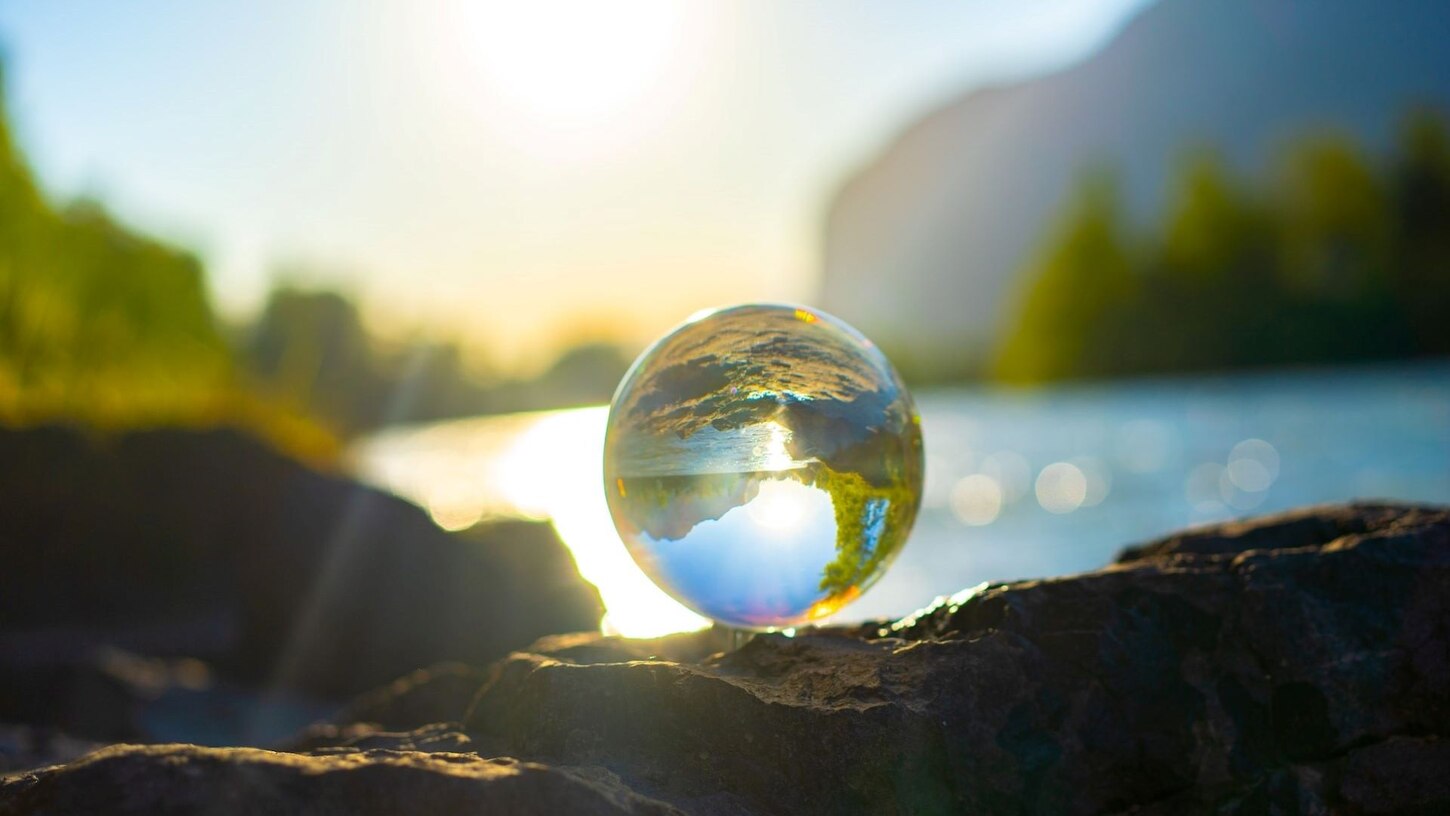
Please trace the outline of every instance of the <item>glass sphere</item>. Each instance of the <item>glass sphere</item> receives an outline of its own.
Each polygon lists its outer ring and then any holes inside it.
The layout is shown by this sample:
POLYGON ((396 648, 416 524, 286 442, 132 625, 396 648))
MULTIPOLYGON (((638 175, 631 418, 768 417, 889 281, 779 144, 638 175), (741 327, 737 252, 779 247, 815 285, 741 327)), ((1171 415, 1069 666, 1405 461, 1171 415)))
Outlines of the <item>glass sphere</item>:
POLYGON ((852 601, 878 580, 903 546, 920 506, 924 454, 918 413, 899 376, 876 346, 841 320, 815 310, 779 305, 744 305, 698 315, 654 344, 637 359, 619 386, 611 406, 604 455, 605 488, 614 522, 633 559, 654 582, 685 606, 720 623, 747 629, 788 628, 825 618, 852 601))

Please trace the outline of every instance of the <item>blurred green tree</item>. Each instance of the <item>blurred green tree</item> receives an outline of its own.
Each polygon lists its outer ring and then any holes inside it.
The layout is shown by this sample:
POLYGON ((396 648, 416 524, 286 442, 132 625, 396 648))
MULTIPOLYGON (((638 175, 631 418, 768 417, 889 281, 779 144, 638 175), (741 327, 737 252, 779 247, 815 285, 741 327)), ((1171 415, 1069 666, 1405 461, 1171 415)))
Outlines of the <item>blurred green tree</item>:
POLYGON ((1210 153, 1192 157, 1178 174, 1165 219, 1137 236, 1126 235, 1110 179, 1100 172, 1086 179, 1067 214, 1028 273, 1029 286, 1019 318, 1004 336, 994 370, 1000 380, 1027 381, 1403 358, 1450 352, 1450 143, 1441 119, 1420 113, 1407 120, 1400 147, 1384 169, 1373 164, 1350 141, 1325 135, 1296 143, 1260 190, 1241 183, 1210 153))
MULTIPOLYGON (((463 351, 457 343, 412 339, 401 343, 385 344, 368 330, 355 302, 341 292, 282 286, 273 290, 261 314, 241 331, 238 343, 242 364, 254 388, 307 414, 321 417, 345 434, 354 434, 397 422, 428 420, 486 413, 508 403, 496 392, 501 386, 486 382, 465 364, 463 351)), ((520 407, 539 407, 529 402, 520 407)))
POLYGON ((384 343, 369 332, 354 301, 342 293, 278 286, 256 319, 227 335, 211 309, 201 264, 191 254, 122 226, 96 202, 80 201, 59 208, 46 199, 14 143, 0 94, 0 424, 67 421, 102 427, 162 423, 241 424, 310 459, 325 460, 337 450, 335 434, 352 435, 392 422, 435 419, 504 410, 521 410, 607 400, 628 361, 614 345, 591 341, 565 352, 548 372, 533 380, 486 382, 468 365, 458 343, 416 338, 400 343, 384 343))
POLYGON ((585 341, 563 351, 546 371, 534 383, 542 400, 553 405, 578 405, 609 401, 631 361, 616 344, 603 341, 585 341))
POLYGON ((1103 347, 1076 342, 1079 338, 1103 338, 1114 335, 1135 294, 1136 283, 1120 217, 1116 187, 1108 174, 1098 174, 1088 179, 1036 268, 1034 284, 1029 289, 1021 318, 1008 336, 996 366, 997 375, 1007 380, 1040 380, 1108 373, 1112 365, 1103 347))
POLYGON ((127 229, 94 202, 82 201, 60 209, 51 205, 41 193, 12 138, 0 96, 0 419, 19 421, 54 415, 94 417, 165 417, 180 402, 200 403, 225 384, 229 375, 229 354, 209 307, 201 267, 190 254, 127 229))
POLYGON ((1390 170, 1389 191, 1394 207, 1392 247, 1390 254, 1393 288, 1403 313, 1407 316, 1418 349, 1428 354, 1450 354, 1450 141, 1444 119, 1423 110, 1412 113, 1402 131, 1400 146, 1390 170))
POLYGON ((339 292, 306 291, 286 286, 273 290, 261 314, 244 333, 240 346, 244 365, 258 387, 308 413, 324 417, 348 432, 376 425, 389 391, 380 362, 376 358, 370 337, 353 302, 339 292))
POLYGON ((1123 319, 1132 329, 1132 344, 1109 351, 1117 365, 1106 373, 1118 373, 1125 366, 1144 371, 1195 370, 1249 365, 1263 350, 1257 347, 1259 327, 1272 322, 1276 304, 1262 296, 1273 289, 1273 217, 1233 180, 1221 160, 1213 153, 1201 153, 1185 161, 1161 236, 1144 239, 1134 274, 1141 282, 1141 293, 1123 319))

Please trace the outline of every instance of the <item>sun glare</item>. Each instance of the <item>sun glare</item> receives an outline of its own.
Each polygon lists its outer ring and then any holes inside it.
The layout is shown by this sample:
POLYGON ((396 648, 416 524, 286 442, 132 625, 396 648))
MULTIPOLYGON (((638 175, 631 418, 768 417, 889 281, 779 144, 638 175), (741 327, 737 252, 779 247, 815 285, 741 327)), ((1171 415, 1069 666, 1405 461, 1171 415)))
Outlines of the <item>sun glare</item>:
POLYGON ((649 637, 704 628, 710 623, 669 597, 638 568, 615 531, 600 480, 600 465, 608 407, 591 408, 466 420, 428 428, 384 433, 355 451, 360 472, 374 482, 410 498, 426 509, 437 523, 449 529, 461 529, 484 518, 502 515, 549 519, 571 553, 582 577, 597 587, 607 612, 601 626, 604 631, 632 637, 649 637))
POLYGON ((507 107, 508 113, 560 121, 616 118, 647 102, 670 81, 684 55, 681 48, 689 4, 651 0, 622 0, 618 2, 584 2, 580 0, 540 0, 526 3, 488 2, 461 7, 461 32, 480 81, 492 100, 507 107))
POLYGON ((590 408, 545 414, 504 453, 493 473, 494 489, 509 497, 517 507, 549 517, 563 542, 569 547, 582 576, 598 588, 607 611, 604 630, 635 637, 647 637, 702 628, 710 623, 670 598, 639 570, 613 528, 599 476, 599 457, 602 450, 608 408, 590 408))
POLYGON ((806 499, 812 489, 792 481, 778 481, 768 480, 760 483, 758 495, 744 507, 747 513, 757 525, 776 532, 791 532, 800 528, 807 519, 812 507, 806 499))
POLYGON ((758 470, 776 472, 793 468, 799 466, 791 455, 788 449, 788 444, 792 436, 792 432, 778 423, 770 421, 767 425, 770 436, 759 448, 759 459, 758 470))

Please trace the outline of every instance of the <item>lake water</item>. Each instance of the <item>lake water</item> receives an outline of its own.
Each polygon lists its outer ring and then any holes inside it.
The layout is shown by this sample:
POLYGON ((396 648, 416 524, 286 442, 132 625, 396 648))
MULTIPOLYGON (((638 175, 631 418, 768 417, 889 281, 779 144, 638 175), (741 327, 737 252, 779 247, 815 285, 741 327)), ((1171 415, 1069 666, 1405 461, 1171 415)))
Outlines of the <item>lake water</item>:
MULTIPOLYGON (((967 388, 917 393, 927 451, 926 495, 917 525, 900 558, 879 584, 837 618, 842 621, 903 615, 940 596, 986 581, 1061 575, 1101 567, 1122 548, 1189 525, 1322 502, 1374 497, 1450 504, 1450 363, 1173 379, 1021 390, 967 388)), ((442 525, 455 529, 494 515, 551 518, 585 575, 599 585, 609 611, 606 627, 638 636, 687 628, 703 623, 665 598, 635 569, 613 531, 602 493, 600 463, 606 408, 480 418, 391 430, 362 441, 352 453, 359 475, 421 504, 442 525)))

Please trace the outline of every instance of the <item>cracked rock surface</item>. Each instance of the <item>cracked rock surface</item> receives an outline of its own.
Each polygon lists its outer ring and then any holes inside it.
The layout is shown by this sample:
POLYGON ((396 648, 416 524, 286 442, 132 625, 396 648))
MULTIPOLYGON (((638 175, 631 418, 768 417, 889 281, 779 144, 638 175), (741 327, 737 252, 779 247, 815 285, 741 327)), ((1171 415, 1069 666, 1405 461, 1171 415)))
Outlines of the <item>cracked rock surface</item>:
POLYGON ((850 813, 1450 812, 1450 525, 1444 508, 1357 503, 1329 506, 1194 530, 1131 549, 1104 570, 1063 578, 979 587, 900 621, 758 637, 736 651, 721 654, 708 633, 637 642, 584 634, 546 638, 480 672, 478 690, 465 694, 459 667, 417 675, 371 695, 343 721, 311 729, 288 754, 180 746, 114 747, 73 763, 0 781, 0 814, 93 812, 124 796, 134 811, 232 813, 206 801, 262 803, 266 812, 423 812, 490 803, 517 812, 850 813), (452 724, 402 721, 412 711, 452 724))

